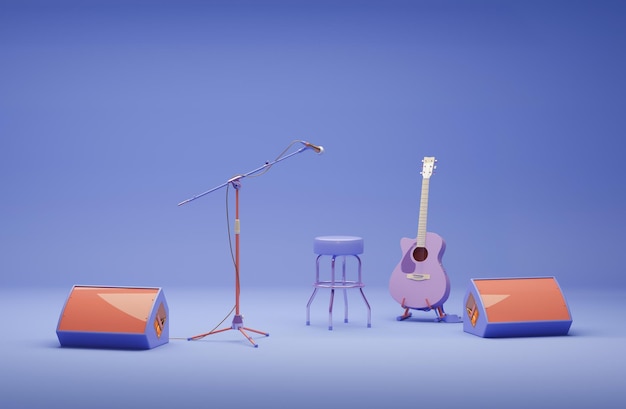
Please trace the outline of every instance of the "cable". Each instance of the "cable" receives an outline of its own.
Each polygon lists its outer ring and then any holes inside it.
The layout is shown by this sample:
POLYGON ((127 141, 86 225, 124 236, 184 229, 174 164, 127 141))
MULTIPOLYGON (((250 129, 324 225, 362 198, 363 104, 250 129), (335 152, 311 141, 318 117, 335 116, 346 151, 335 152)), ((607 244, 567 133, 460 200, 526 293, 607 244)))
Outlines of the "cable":
POLYGON ((234 252, 233 253, 232 238, 230 225, 229 206, 229 196, 230 182, 226 187, 225 203, 227 231, 228 235, 229 246, 231 257, 231 258, 234 268, 236 268, 236 264, 234 252))
MULTIPOLYGON (((230 183, 226 185, 225 205, 226 209, 226 213, 227 229, 231 259, 233 263, 234 268, 236 269, 236 264, 232 246, 232 239, 230 226, 229 205, 229 193, 230 183)), ((232 314, 236 307, 235 304, 225 317, 213 328, 203 336, 199 337, 189 338, 184 339, 191 340, 196 340, 201 339, 210 334, 222 325, 232 314)), ((181 339, 179 338, 170 338, 173 339, 181 339)))
MULTIPOLYGON (((237 269, 236 265, 235 258, 232 246, 232 239, 230 226, 229 205, 229 193, 230 183, 226 187, 225 204, 226 210, 227 232, 228 232, 229 246, 231 255, 231 259, 233 263, 234 268, 237 269)), ((232 314, 236 307, 236 305, 234 305, 227 315, 213 328, 208 332, 205 336, 210 334, 223 324, 232 314)), ((195 338, 200 339, 205 337, 195 338)))
MULTIPOLYGON (((304 143, 304 141, 300 140, 293 140, 274 160, 274 162, 279 160, 294 144, 299 143, 304 143)), ((270 163, 266 161, 266 168, 261 172, 255 175, 251 175, 248 177, 257 177, 262 175, 266 173, 273 166, 268 164, 270 163)))
MULTIPOLYGON (((227 232, 229 245, 229 249, 231 254, 231 258, 236 274, 237 265, 233 249, 231 228, 230 225, 229 200, 230 182, 226 186, 225 202, 226 214, 227 232)), ((197 340, 209 335, 224 323, 232 314, 236 308, 236 304, 225 317, 212 329, 203 336, 191 338, 184 338, 188 340, 197 340)), ((278 161, 295 143, 305 143, 301 140, 293 140, 276 158, 274 162, 278 161)), ((248 177, 257 177, 266 173, 272 166, 266 161, 266 167, 259 173, 255 175, 248 175, 248 177)), ((240 291, 239 282, 237 282, 237 287, 235 290, 238 295, 240 291)), ((169 338, 172 339, 183 339, 181 338, 169 338)))
POLYGON ((233 306, 233 307, 229 313, 224 317, 222 321, 221 321, 214 327, 209 331, 203 335, 190 338, 169 338, 172 339, 179 339, 192 340, 196 340, 201 339, 211 334, 212 333, 224 323, 233 312, 237 306, 233 306))

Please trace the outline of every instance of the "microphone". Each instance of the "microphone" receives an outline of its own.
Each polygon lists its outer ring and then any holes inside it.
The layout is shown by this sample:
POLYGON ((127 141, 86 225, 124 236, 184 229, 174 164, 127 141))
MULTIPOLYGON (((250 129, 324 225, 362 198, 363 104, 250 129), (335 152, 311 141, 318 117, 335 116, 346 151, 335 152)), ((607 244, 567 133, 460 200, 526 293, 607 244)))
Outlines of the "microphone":
POLYGON ((317 146, 305 141, 302 141, 302 142, 307 148, 311 148, 312 149, 318 154, 322 154, 324 151, 324 150, 323 146, 317 146))

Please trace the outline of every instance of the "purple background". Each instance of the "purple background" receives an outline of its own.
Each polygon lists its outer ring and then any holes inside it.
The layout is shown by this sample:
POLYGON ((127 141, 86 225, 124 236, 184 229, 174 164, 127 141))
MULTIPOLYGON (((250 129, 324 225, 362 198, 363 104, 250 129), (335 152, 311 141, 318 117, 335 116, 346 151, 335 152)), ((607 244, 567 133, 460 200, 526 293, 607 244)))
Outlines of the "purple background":
MULTIPOLYGON (((37 407, 45 397, 70 405, 63 385, 50 384, 48 394, 22 394, 16 386, 33 381, 33 367, 50 366, 37 382, 46 383, 69 362, 94 361, 106 375, 89 385, 89 366, 69 378, 96 394, 101 383, 111 382, 118 371, 133 373, 114 351, 59 350, 53 329, 72 284, 163 287, 173 310, 172 332, 188 336, 213 326, 230 307, 219 302, 207 325, 196 322, 199 306, 231 295, 233 279, 227 229, 232 223, 234 195, 230 197, 231 221, 225 218, 225 188, 179 208, 176 204, 275 158, 294 138, 325 146, 323 156, 309 150, 278 164, 260 178, 244 179, 241 194, 242 286, 263 305, 253 311, 261 326, 284 328, 288 341, 263 340, 259 350, 274 342, 284 346, 254 368, 268 370, 279 361, 282 378, 255 386, 276 399, 287 396, 286 373, 310 370, 311 330, 329 342, 313 359, 319 362, 340 343, 349 353, 338 381, 368 372, 361 360, 366 354, 377 371, 345 387, 354 392, 368 390, 367 401, 393 401, 393 385, 381 389, 368 383, 404 371, 373 351, 387 350, 386 340, 410 337, 397 351, 430 330, 416 327, 409 337, 394 319, 398 307, 385 291, 391 272, 401 258, 400 237, 416 237, 421 181, 421 158, 435 155, 439 165, 430 185, 428 230, 440 234, 448 243, 443 262, 454 288, 448 311, 461 313, 460 299, 471 277, 556 276, 566 294, 576 294, 572 312, 595 309, 608 322, 623 306, 626 225, 623 159, 626 27, 626 4, 612 1, 188 1, 64 1, 0 0, 0 284, 11 320, 3 329, 14 334, 2 349, 2 376, 10 374, 14 383, 0 388, 13 407, 37 407), (313 274, 312 238, 329 234, 359 235, 365 238, 364 275, 373 295, 374 328, 345 334, 324 332, 323 301, 319 301, 319 328, 301 328, 313 274), (284 291, 296 305, 286 306, 283 298, 263 297, 264 291, 284 291), (367 335, 370 348, 361 355, 350 349, 367 335)), ((625 334, 605 328, 588 315, 589 328, 573 314, 578 344, 553 363, 560 367, 549 379, 568 378, 555 392, 580 391, 570 402, 609 399, 613 378, 624 377, 624 361, 606 366, 586 357, 587 369, 563 364, 595 350, 607 355, 625 334), (604 381, 590 386, 584 381, 594 373, 604 381)), ((537 389, 555 387, 554 383, 527 381, 555 356, 564 339, 520 341, 491 356, 483 377, 520 365, 525 369, 516 384, 533 390, 532 396, 500 383, 501 397, 529 405, 544 401, 537 389), (506 365, 508 358, 526 356, 506 365)), ((175 366, 185 357, 222 348, 220 374, 233 374, 250 353, 236 335, 225 335, 210 345, 175 343, 141 355, 141 360, 165 354, 165 368, 148 366, 153 373, 186 370, 175 366)), ((443 369, 431 355, 430 362, 441 371, 429 377, 419 370, 396 383, 438 383, 428 399, 452 395, 484 400, 488 392, 447 382, 450 372, 463 384, 466 368, 478 368, 477 357, 460 354, 453 368, 443 369)), ((451 334, 430 335, 443 350, 463 350, 469 343, 490 350, 482 340, 459 332, 458 325, 451 334)), ((180 381, 198 393, 180 392, 178 403, 201 398, 198 376, 215 377, 208 362, 206 369, 180 381)), ((307 386, 290 387, 300 392, 295 402, 307 402, 307 386)), ((311 378, 324 377, 326 367, 315 363, 311 378)), ((238 396, 239 386, 218 390, 238 396)), ((146 383, 135 398, 153 391, 146 383)), ((160 391, 171 379, 164 374, 159 386, 160 391)), ((99 399, 107 407, 120 402, 99 399)))
POLYGON ((626 127, 622 109, 625 65, 624 7, 618 2, 430 2, 131 1, 41 2, 2 0, 0 101, 2 138, 0 232, 2 284, 70 285, 79 282, 160 285, 230 283, 223 190, 179 209, 175 204, 275 158, 295 138, 325 146, 322 157, 309 152, 279 164, 262 178, 245 180, 241 198, 242 262, 248 284, 301 283, 302 269, 309 266, 313 236, 325 234, 353 234, 365 237, 370 282, 384 285, 400 257, 399 238, 416 236, 422 157, 435 155, 439 165, 431 184, 428 228, 446 239, 445 265, 457 283, 476 276, 556 275, 566 286, 624 286, 624 188, 620 140, 626 127))

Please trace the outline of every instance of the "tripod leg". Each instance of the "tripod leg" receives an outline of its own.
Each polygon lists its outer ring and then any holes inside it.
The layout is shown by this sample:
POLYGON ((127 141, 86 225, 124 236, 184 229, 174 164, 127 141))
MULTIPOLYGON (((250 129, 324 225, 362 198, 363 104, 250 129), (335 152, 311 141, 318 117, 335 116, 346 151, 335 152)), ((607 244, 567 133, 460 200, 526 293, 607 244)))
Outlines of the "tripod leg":
POLYGON ((242 329, 253 332, 257 333, 262 335, 269 336, 269 333, 268 333, 261 331, 253 329, 247 327, 243 327, 242 329))
POLYGON ((258 347, 258 343, 257 345, 252 338, 245 332, 243 328, 239 328, 239 330, 248 340, 256 349, 258 347))

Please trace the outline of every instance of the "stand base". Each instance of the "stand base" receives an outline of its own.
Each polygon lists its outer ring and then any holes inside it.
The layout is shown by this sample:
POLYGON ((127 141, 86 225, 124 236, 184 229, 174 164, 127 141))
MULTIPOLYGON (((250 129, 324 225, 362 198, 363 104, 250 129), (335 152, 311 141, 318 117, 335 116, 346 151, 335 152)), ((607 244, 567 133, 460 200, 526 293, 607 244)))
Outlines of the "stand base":
MULTIPOLYGON (((433 309, 436 311, 437 316, 434 320, 435 322, 458 323, 462 322, 462 318, 457 315, 445 313, 443 306, 439 307, 433 309)), ((409 310, 410 308, 403 305, 402 306, 404 309, 404 313, 401 315, 396 317, 396 321, 402 321, 411 317, 413 315, 409 310)), ((428 311, 434 308, 431 308, 419 309, 427 312, 428 311)))
POLYGON ((248 331, 267 336, 269 336, 269 333, 250 328, 244 327, 243 322, 243 315, 235 315, 232 322, 232 326, 224 328, 193 336, 193 337, 188 338, 188 341, 197 340, 205 337, 211 335, 231 330, 237 330, 256 348, 258 348, 258 344, 256 344, 252 338, 248 335, 246 331, 248 331))

